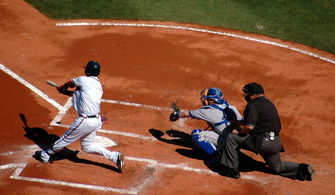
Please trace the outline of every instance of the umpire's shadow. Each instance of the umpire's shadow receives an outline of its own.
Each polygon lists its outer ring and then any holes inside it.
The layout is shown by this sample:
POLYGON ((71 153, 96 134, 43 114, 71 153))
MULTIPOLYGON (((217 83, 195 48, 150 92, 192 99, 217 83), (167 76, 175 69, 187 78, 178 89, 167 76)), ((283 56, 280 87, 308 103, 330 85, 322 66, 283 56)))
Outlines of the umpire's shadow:
POLYGON ((175 130, 168 130, 164 133, 163 131, 155 129, 149 129, 149 132, 158 140, 166 143, 175 145, 185 147, 185 148, 180 148, 176 149, 176 152, 184 156, 200 160, 206 160, 208 157, 204 152, 195 147, 191 135, 181 131, 175 130), (171 139, 166 139, 162 137, 165 133, 171 137, 171 139), (190 148, 188 149, 184 149, 186 148, 190 148))
MULTIPOLYGON (((194 144, 191 135, 177 130, 167 130, 166 133, 168 135, 172 138, 170 139, 166 139, 162 137, 165 133, 163 131, 155 129, 149 129, 149 131, 157 140, 170 144, 172 144, 189 148, 190 149, 181 149, 183 148, 176 149, 176 152, 182 155, 187 157, 205 161, 209 159, 209 156, 205 153, 196 147, 194 147, 194 144)), ((245 172, 258 171, 262 172, 269 173, 271 172, 264 162, 258 161, 247 155, 242 152, 238 152, 239 164, 239 168, 240 172, 245 172)), ((207 167, 211 170, 215 172, 219 172, 219 170, 215 167, 207 167)))
MULTIPOLYGON (((20 118, 25 126, 23 128, 26 134, 24 136, 31 140, 43 150, 48 148, 56 141, 60 138, 60 137, 54 134, 50 134, 44 129, 36 127, 29 127, 27 123, 27 120, 24 114, 19 114, 20 118)), ((64 159, 69 160, 75 163, 81 163, 93 165, 101 167, 118 172, 119 172, 119 169, 113 166, 107 164, 96 162, 90 160, 78 158, 77 155, 80 152, 77 150, 71 150, 65 147, 63 150, 57 153, 51 157, 51 163, 55 161, 64 160, 64 159)), ((32 156, 36 159, 36 160, 41 161, 39 157, 35 155, 32 156)))

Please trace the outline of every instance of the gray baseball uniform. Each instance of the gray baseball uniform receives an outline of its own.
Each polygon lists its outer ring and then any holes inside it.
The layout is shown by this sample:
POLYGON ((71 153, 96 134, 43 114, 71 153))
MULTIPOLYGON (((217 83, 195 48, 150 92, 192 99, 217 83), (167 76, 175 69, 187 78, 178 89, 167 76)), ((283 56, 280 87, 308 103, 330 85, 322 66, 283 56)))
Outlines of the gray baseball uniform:
MULTIPOLYGON (((210 129, 205 131, 198 129, 197 129, 192 132, 193 138, 195 134, 199 137, 196 142, 207 142, 211 144, 214 150, 215 150, 218 145, 219 135, 226 137, 230 132, 227 132, 227 128, 230 124, 230 123, 227 119, 224 112, 222 110, 226 108, 227 105, 233 110, 236 116, 237 120, 242 120, 243 118, 236 108, 237 107, 227 104, 212 104, 208 105, 203 105, 200 109, 188 111, 192 119, 197 119, 206 121, 210 128, 210 129)), ((210 154, 211 153, 205 146, 205 148, 200 146, 206 152, 210 154)))

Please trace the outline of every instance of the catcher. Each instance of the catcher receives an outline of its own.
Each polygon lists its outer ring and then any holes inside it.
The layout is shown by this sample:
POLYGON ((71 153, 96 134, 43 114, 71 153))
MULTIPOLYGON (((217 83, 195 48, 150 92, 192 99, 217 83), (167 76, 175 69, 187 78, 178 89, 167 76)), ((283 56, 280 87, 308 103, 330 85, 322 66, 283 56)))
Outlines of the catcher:
POLYGON ((223 95, 222 91, 218 88, 207 88, 209 89, 202 90, 200 94, 200 98, 202 105, 202 107, 196 110, 184 111, 181 112, 177 106, 173 105, 174 111, 170 115, 170 121, 175 121, 181 118, 185 118, 189 117, 193 119, 203 120, 206 121, 209 126, 204 130, 200 129, 196 129, 192 131, 191 135, 196 147, 198 147, 203 151, 210 156, 208 163, 215 160, 221 156, 219 152, 225 143, 226 138, 232 131, 237 126, 230 121, 242 121, 243 118, 236 108, 235 106, 229 105, 227 101, 223 99, 223 95))

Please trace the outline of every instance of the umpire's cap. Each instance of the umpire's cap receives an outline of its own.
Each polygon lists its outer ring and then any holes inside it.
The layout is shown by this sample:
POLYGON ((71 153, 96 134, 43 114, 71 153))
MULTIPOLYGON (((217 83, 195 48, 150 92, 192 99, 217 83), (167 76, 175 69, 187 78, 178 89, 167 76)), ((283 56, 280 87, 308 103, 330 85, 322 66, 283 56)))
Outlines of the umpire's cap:
POLYGON ((254 83, 249 83, 244 86, 242 90, 245 94, 249 95, 260 94, 264 94, 264 90, 262 86, 263 85, 261 85, 257 83, 253 82, 254 83))

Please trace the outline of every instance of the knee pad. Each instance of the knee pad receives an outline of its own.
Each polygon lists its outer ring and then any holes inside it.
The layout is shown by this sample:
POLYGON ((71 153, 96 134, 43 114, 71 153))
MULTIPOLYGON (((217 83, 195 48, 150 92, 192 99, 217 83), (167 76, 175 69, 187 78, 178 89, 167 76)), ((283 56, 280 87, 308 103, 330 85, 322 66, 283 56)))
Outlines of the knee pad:
POLYGON ((200 133, 201 134, 203 130, 199 129, 195 129, 191 132, 192 138, 195 136, 199 135, 200 137, 200 133))
POLYGON ((211 155, 216 151, 216 147, 210 143, 207 139, 202 136, 202 130, 200 129, 197 129, 193 130, 191 134, 192 134, 192 138, 196 145, 205 152, 209 155, 211 155))

